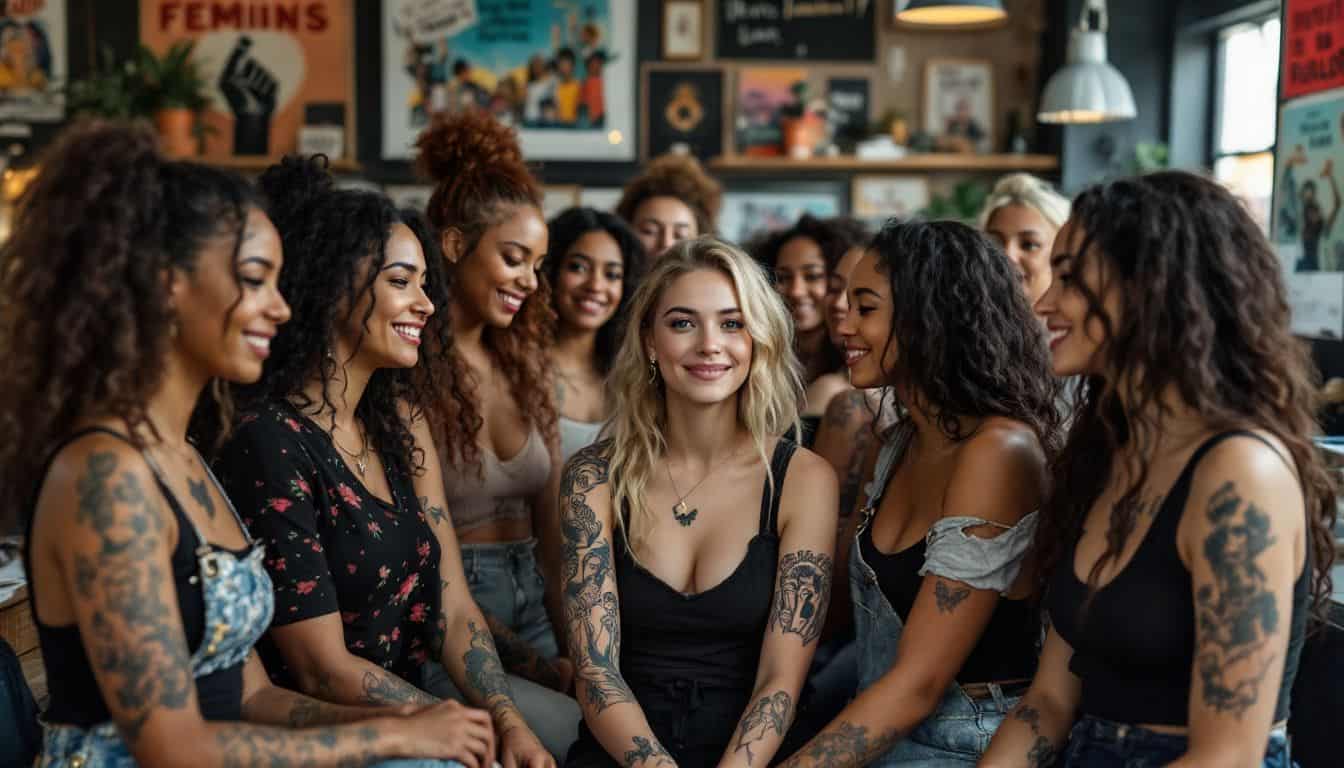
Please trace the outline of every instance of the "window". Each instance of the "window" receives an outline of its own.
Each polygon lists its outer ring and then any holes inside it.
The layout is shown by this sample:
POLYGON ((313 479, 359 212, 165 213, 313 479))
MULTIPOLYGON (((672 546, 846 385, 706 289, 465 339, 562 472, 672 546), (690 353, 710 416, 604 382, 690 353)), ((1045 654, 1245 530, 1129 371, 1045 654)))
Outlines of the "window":
POLYGON ((1259 22, 1238 24, 1219 31, 1217 51, 1220 82, 1214 125, 1215 134, 1213 160, 1214 175, 1245 200, 1262 227, 1268 232, 1270 203, 1272 193, 1280 35, 1280 21, 1277 16, 1259 22))

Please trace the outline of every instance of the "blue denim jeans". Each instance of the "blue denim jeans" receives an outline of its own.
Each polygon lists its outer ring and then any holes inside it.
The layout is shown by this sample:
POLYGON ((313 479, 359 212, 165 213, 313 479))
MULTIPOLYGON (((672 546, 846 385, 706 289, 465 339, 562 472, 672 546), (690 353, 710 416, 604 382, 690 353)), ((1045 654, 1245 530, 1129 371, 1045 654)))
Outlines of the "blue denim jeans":
MULTIPOLYGON (((1062 768, 1155 768, 1173 762, 1185 753, 1188 745, 1187 739, 1184 735, 1166 734, 1084 715, 1073 727, 1062 760, 1062 768)), ((1290 758, 1286 733, 1282 728, 1271 731, 1262 764, 1262 768, 1290 768, 1295 765, 1290 758)))
POLYGON ((535 558, 535 538, 526 541, 460 545, 462 561, 470 592, 481 610, 502 622, 546 658, 558 655, 556 636, 544 606, 545 585, 535 558))

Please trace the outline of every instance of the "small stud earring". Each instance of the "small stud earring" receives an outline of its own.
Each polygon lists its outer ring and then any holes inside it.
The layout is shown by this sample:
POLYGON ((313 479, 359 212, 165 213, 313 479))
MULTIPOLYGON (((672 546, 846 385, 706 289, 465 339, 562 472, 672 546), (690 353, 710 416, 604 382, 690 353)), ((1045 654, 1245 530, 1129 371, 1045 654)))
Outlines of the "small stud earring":
POLYGON ((649 383, 654 383, 657 379, 659 370, 655 358, 651 357, 649 365, 650 374, 649 383))

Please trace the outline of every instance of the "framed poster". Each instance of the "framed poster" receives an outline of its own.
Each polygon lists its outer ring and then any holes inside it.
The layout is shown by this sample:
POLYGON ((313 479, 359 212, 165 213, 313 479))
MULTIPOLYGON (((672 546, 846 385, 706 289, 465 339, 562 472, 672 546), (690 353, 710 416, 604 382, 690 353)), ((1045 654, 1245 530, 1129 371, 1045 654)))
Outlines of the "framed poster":
POLYGON ((670 60, 697 60, 703 57, 704 26, 703 21, 703 0, 664 0, 662 43, 663 58, 670 60))
POLYGON ((1344 19, 1336 0, 1285 0, 1280 75, 1282 99, 1286 100, 1333 88, 1344 87, 1344 19))
POLYGON ((67 75, 67 21, 65 0, 46 0, 42 2, 12 2, 0 4, 0 119, 27 122, 57 122, 64 118, 64 98, 59 86, 63 85, 67 75))
POLYGON ((646 160, 671 151, 683 151, 705 161, 724 153, 724 116, 726 108, 723 70, 710 67, 657 68, 646 66, 644 71, 641 112, 641 157, 646 160))
POLYGON ((841 195, 832 185, 802 185, 795 191, 781 192, 738 189, 727 192, 723 197, 723 203, 718 222, 719 232, 724 238, 741 245, 764 233, 786 228, 794 224, 805 212, 822 218, 840 215, 841 195))
POLYGON ((955 139, 963 141, 976 152, 989 152, 994 145, 994 128, 995 124, 993 67, 989 60, 971 59, 934 59, 926 62, 923 99, 924 131, 942 139, 955 139))
POLYGON ((196 5, 168 0, 142 0, 140 8, 140 41, 160 55, 177 41, 195 40, 195 53, 212 88, 212 106, 206 113, 205 159, 243 156, 276 159, 295 150, 306 107, 311 104, 343 104, 346 147, 353 147, 353 72, 351 3, 346 0, 314 0, 298 5, 277 0, 249 3, 247 13, 195 13, 196 5), (259 28, 253 21, 262 18, 268 21, 259 28))
POLYGON ((436 113, 464 109, 487 109, 506 124, 517 126, 524 155, 529 160, 632 160, 635 156, 635 4, 624 0, 387 0, 382 4, 382 156, 387 159, 409 159, 416 137, 436 113))
POLYGON ((844 151, 851 151, 856 143, 867 138, 869 129, 870 97, 869 80, 865 77, 840 77, 827 79, 827 105, 836 122, 834 140, 844 151))
POLYGON ((782 154, 782 110, 795 102, 794 87, 807 81, 807 69, 797 68, 751 67, 739 69, 737 76, 735 115, 735 152, 740 155, 753 156, 776 156, 782 154))
POLYGON ((838 61, 873 63, 876 57, 876 37, 875 10, 877 2, 846 0, 842 2, 800 2, 796 0, 717 0, 715 23, 716 54, 719 59, 838 61))
POLYGON ((853 217, 870 222, 882 222, 893 217, 904 220, 914 216, 930 204, 930 191, 927 178, 919 176, 898 176, 854 175, 851 184, 851 208, 853 217))

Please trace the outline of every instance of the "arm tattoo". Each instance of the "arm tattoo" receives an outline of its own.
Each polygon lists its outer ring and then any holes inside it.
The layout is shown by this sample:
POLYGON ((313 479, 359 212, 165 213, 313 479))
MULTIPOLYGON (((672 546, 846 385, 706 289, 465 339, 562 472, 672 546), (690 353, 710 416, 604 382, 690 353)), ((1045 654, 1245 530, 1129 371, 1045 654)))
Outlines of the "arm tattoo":
POLYGON ((1014 710, 1013 717, 1018 720, 1028 724, 1035 739, 1029 748, 1027 755, 1028 765, 1032 768, 1045 768, 1055 763, 1057 752, 1051 741, 1040 733, 1040 711, 1026 703, 1014 710))
POLYGON ((852 452, 840 488, 840 508, 837 520, 837 536, 841 535, 853 513, 861 490, 865 457, 874 437, 870 424, 863 423, 855 431, 851 440, 852 452))
POLYGON ((1231 481, 1213 493, 1206 512, 1213 529, 1204 542, 1203 553, 1212 573, 1213 583, 1200 587, 1195 597, 1198 626, 1196 660, 1204 702, 1220 713, 1230 712, 1239 718, 1257 702, 1260 684, 1276 655, 1266 648, 1270 636, 1279 629, 1279 614, 1275 596, 1270 590, 1265 574, 1256 563, 1257 558, 1277 540, 1270 534, 1270 518, 1252 503, 1242 500, 1231 481))
POLYGON ((969 587, 949 587, 948 582, 938 578, 935 583, 935 596, 938 609, 940 613, 951 613, 970 595, 971 591, 969 587))
POLYGON ((290 727, 295 728, 303 728, 323 721, 323 707, 321 703, 315 700, 306 698, 295 701, 291 708, 287 719, 290 727))
POLYGON ((205 478, 198 480, 187 478, 189 491, 194 500, 204 509, 209 517, 213 519, 215 515, 215 511, 213 501, 208 490, 205 478))
POLYGON ((833 562, 831 556, 807 550, 784 553, 780 561, 774 602, 767 627, 777 626, 782 633, 799 634, 805 647, 819 637, 827 613, 832 579, 833 562))
POLYGON ((431 505, 428 497, 422 496, 419 500, 420 505, 426 516, 432 524, 438 525, 444 522, 447 518, 447 514, 442 507, 431 505))
POLYGON ((104 675, 104 696, 122 711, 117 721, 128 744, 133 746, 151 712, 157 708, 179 710, 186 707, 194 685, 179 611, 163 595, 164 585, 171 583, 172 574, 165 572, 152 555, 163 543, 164 521, 157 506, 146 497, 134 473, 125 472, 117 479, 117 456, 109 451, 91 454, 84 472, 77 481, 76 523, 94 531, 100 543, 96 552, 74 554, 76 599, 92 604, 91 629, 81 633, 88 644, 91 665, 104 675))
POLYGON ((448 624, 447 612, 444 607, 450 605, 452 599, 448 592, 450 583, 445 579, 440 578, 440 606, 432 633, 430 642, 431 650, 435 659, 442 661, 445 653, 448 624))
POLYGON ((620 641, 620 620, 609 544, 601 538, 602 527, 586 500, 586 494, 608 481, 608 461, 603 453, 609 443, 604 442, 580 450, 570 461, 562 477, 561 500, 562 549, 564 572, 565 623, 570 650, 576 663, 576 683, 583 683, 583 694, 598 714, 613 704, 636 701, 619 671, 620 641))
POLYGON ((832 399, 825 410, 825 418, 828 425, 837 428, 844 428, 850 421, 855 413, 866 405, 865 400, 866 396, 862 390, 855 389, 838 395, 832 399))
POLYGON ((434 704, 437 699, 398 677, 381 671, 365 670, 362 679, 362 691, 360 702, 366 705, 380 705, 412 703, 417 704, 434 704))
POLYGON ((626 768, 634 768, 637 764, 649 768, 661 765, 674 766, 675 762, 662 746, 656 738, 650 739, 635 735, 633 742, 635 749, 625 752, 623 764, 626 768))
POLYGON ((492 615, 485 614, 487 626, 496 644, 500 660, 504 667, 515 674, 555 690, 559 688, 562 682, 561 677, 557 669, 529 643, 520 637, 501 621, 492 615))
POLYGON ((755 756, 751 749, 752 745, 762 742, 773 732, 782 739, 789 724, 793 706, 791 697, 785 691, 777 691, 772 694, 763 697, 754 703, 740 721, 737 740, 734 752, 745 750, 748 764, 753 764, 755 756))
POLYGON ((323 728, 315 732, 299 733, 278 728, 239 726, 217 734, 216 740, 225 768, 244 768, 263 765, 290 768, 313 768, 319 765, 335 765, 341 768, 354 768, 365 765, 379 757, 375 749, 377 730, 370 726, 347 728, 323 728), (347 755, 344 759, 332 759, 341 752, 347 755))
POLYGON ((887 750, 897 739, 897 732, 892 730, 873 736, 866 726, 855 725, 847 721, 842 721, 833 729, 825 730, 782 765, 786 768, 797 768, 801 766, 823 766, 827 768, 845 768, 864 765, 887 750))
POLYGON ((489 630, 468 619, 468 630, 470 634, 469 648, 463 657, 467 680, 474 689, 478 700, 486 705, 494 715, 499 715, 501 710, 512 708, 512 693, 489 630))

